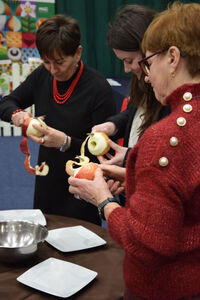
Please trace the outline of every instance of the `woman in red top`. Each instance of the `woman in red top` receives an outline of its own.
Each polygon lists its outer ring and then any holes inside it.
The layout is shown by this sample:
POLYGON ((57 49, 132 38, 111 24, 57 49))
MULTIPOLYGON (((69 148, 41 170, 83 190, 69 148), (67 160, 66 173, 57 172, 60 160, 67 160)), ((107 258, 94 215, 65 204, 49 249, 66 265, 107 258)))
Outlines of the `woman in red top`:
POLYGON ((145 81, 151 84, 158 100, 164 105, 171 105, 171 114, 147 129, 137 144, 129 153, 126 168, 104 165, 97 169, 94 182, 69 177, 70 192, 78 194, 84 199, 99 207, 99 211, 107 220, 109 233, 113 238, 125 251, 124 268, 124 277, 126 289, 124 299, 172 300, 179 299, 200 299, 200 132, 199 128, 200 118, 200 5, 196 3, 190 4, 175 3, 169 9, 157 15, 145 33, 142 45, 146 58, 140 61, 140 65, 145 73, 145 81), (127 198, 125 207, 121 207, 115 201, 104 178, 103 173, 121 181, 125 185, 127 198))

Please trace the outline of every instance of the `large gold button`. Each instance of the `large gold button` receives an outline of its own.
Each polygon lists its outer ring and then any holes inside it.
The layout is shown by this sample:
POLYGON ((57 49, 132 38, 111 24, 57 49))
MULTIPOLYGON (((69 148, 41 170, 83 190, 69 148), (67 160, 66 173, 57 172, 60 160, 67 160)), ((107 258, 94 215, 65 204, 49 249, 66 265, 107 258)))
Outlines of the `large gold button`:
POLYGON ((159 164, 162 168, 163 167, 167 166, 169 162, 167 158, 165 157, 161 157, 159 160, 159 164))
POLYGON ((190 101, 192 98, 192 94, 190 92, 186 92, 185 94, 184 92, 183 99, 186 101, 190 101))
POLYGON ((186 122, 186 119, 182 117, 179 117, 177 120, 177 125, 180 126, 185 126, 186 122))
POLYGON ((173 147, 178 145, 178 138, 175 137, 171 137, 170 140, 170 145, 173 146, 173 147))
POLYGON ((192 109, 192 105, 189 104, 185 104, 183 107, 183 111, 187 113, 191 112, 193 108, 192 109))

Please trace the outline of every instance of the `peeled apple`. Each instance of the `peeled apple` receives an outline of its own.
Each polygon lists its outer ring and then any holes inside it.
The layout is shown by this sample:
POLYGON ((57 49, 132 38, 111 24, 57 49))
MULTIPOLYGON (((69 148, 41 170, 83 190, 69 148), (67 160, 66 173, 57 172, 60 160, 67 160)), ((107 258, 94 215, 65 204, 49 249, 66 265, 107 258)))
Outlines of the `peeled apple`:
POLYGON ((101 132, 94 132, 96 133, 91 133, 89 134, 88 143, 88 149, 91 154, 97 156, 106 154, 109 150, 110 149, 109 140, 108 136, 105 133, 101 132))
POLYGON ((27 118, 24 123, 22 127, 22 134, 25 136, 33 135, 39 137, 43 134, 42 133, 34 128, 33 125, 34 124, 40 125, 41 127, 46 128, 46 126, 45 122, 40 119, 41 118, 37 118, 29 117, 31 118, 27 118))

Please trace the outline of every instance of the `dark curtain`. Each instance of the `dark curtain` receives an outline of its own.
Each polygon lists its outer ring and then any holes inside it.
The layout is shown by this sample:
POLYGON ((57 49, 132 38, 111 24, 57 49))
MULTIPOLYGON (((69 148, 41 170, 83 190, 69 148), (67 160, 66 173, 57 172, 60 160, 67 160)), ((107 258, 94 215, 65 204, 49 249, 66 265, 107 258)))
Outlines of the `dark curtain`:
MULTIPOLYGON (((106 37, 109 21, 111 21, 117 10, 127 4, 134 4, 145 5, 155 9, 155 10, 160 11, 166 8, 169 2, 166 0, 139 0, 135 1, 125 0, 56 0, 55 5, 57 15, 58 14, 64 14, 69 15, 77 19, 80 25, 82 37, 81 42, 83 49, 83 54, 82 58, 85 63, 101 72, 107 77, 115 77, 115 78, 124 76, 123 67, 121 63, 107 46, 106 41, 106 37)), ((185 2, 196 2, 194 1, 182 1, 185 2)))

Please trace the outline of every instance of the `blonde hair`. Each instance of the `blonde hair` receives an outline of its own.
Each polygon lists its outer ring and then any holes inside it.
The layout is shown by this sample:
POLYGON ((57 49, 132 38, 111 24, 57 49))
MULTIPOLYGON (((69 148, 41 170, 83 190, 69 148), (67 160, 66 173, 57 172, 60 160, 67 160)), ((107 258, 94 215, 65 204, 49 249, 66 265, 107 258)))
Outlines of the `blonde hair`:
POLYGON ((174 2, 168 9, 162 12, 157 14, 145 33, 142 43, 142 49, 144 53, 148 50, 152 52, 161 51, 159 50, 167 49, 171 46, 175 46, 179 48, 185 55, 184 59, 186 60, 187 66, 189 73, 193 76, 200 71, 200 4, 196 3, 186 4, 179 2, 174 2))

